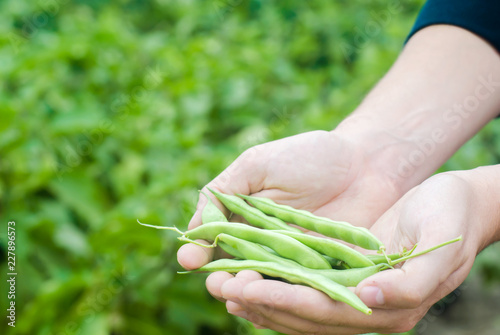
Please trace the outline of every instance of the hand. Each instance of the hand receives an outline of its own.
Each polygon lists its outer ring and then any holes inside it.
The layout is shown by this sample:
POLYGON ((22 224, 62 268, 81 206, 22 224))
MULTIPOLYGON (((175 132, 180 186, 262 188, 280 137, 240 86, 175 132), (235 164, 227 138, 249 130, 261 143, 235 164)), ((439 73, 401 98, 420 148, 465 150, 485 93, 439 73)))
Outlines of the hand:
POLYGON ((385 243, 390 253, 412 248, 417 243, 415 253, 462 235, 464 240, 407 261, 401 268, 381 272, 366 279, 357 286, 355 291, 365 303, 373 309, 372 316, 366 316, 341 303, 335 302, 322 293, 307 287, 266 280, 252 272, 242 271, 234 278, 228 280, 223 274, 213 273, 213 281, 226 279, 221 287, 208 287, 228 300, 226 304, 230 313, 246 318, 258 325, 288 334, 357 334, 377 331, 383 333, 402 332, 411 330, 433 304, 454 290, 466 278, 479 251, 493 241, 492 236, 498 236, 498 228, 493 222, 497 221, 497 205, 485 202, 482 184, 469 178, 467 173, 448 173, 435 176, 410 191, 383 215, 371 229, 385 243))
MULTIPOLYGON (((484 91, 485 86, 478 86, 477 78, 488 78, 495 86, 500 75, 500 57, 488 44, 473 34, 457 27, 436 25, 421 30, 410 39, 394 66, 363 101, 354 113, 340 124, 334 132, 312 132, 265 144, 248 150, 209 185, 222 192, 262 195, 291 206, 308 210, 320 215, 351 222, 356 225, 368 227, 404 193, 427 178, 486 123, 499 113, 500 95, 493 94, 476 109, 473 116, 453 109, 453 120, 448 118, 451 106, 457 106, 479 88, 484 91), (439 89, 453 77, 455 83, 446 90, 439 89), (462 71, 455 71, 460 64, 467 64, 462 71), (427 64, 423 68, 414 64, 427 64), (409 77, 418 79, 408 81, 409 77)), ((270 290, 278 288, 285 293, 296 292, 296 295, 285 295, 282 305, 266 302, 282 314, 272 316, 274 320, 285 320, 283 326, 289 330, 304 328, 326 333, 337 325, 340 333, 355 333, 356 329, 349 327, 358 322, 358 327, 365 329, 386 329, 391 315, 403 318, 391 320, 397 325, 409 324, 417 318, 414 309, 394 311, 382 308, 376 309, 378 317, 363 318, 344 305, 333 302, 321 293, 306 287, 289 285, 277 282, 257 280, 259 274, 244 272, 235 277, 219 272, 207 277, 207 287, 213 296, 223 301, 228 298, 228 310, 235 312, 244 305, 235 304, 245 289, 247 301, 262 301, 270 290), (288 315, 299 315, 301 321, 288 319, 288 315), (257 283, 261 283, 260 292, 246 287, 258 287, 257 283)), ((178 252, 179 263, 187 269, 197 268, 213 259, 213 250, 186 244, 178 252)), ((202 223, 199 216, 206 200, 200 199, 196 213, 190 223, 190 229, 202 223)), ((391 235, 384 229, 385 237, 396 241, 397 235, 391 235)), ((387 306, 391 308, 390 293, 385 292, 387 306)), ((278 325, 269 319, 265 324, 273 327, 278 325)), ((248 318, 259 313, 249 311, 248 318)))
MULTIPOLYGON (((356 225, 368 227, 373 224, 378 217, 398 199, 399 193, 392 181, 385 174, 387 170, 378 165, 374 166, 374 160, 367 160, 364 152, 365 148, 334 132, 314 131, 257 146, 246 151, 220 175, 206 186, 228 194, 241 193, 268 197, 280 203, 307 210, 319 215, 347 221, 356 225)), ((195 269, 209 262, 213 257, 213 250, 189 244, 183 246, 178 253, 178 261, 185 269, 195 269)), ((196 212, 189 225, 190 230, 201 224, 201 212, 206 202, 205 197, 200 197, 196 212)), ((219 202, 213 197, 214 203, 219 202)))

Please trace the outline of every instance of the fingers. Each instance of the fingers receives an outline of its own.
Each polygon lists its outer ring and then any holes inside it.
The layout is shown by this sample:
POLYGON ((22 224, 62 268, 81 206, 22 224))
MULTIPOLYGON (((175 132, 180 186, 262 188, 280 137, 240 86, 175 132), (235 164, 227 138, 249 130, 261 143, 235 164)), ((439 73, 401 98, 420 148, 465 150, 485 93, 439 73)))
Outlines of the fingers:
POLYGON ((320 323, 308 320, 281 310, 272 304, 265 304, 247 303, 243 302, 239 308, 243 308, 243 315, 245 316, 239 315, 250 321, 264 327, 288 334, 292 333, 309 334, 318 334, 327 333, 322 330, 330 327, 320 323), (287 332, 283 331, 288 328, 287 332))
POLYGON ((255 328, 260 329, 271 329, 278 332, 283 334, 296 335, 310 334, 314 334, 314 332, 308 332, 298 331, 290 327, 285 326, 277 323, 273 320, 259 313, 245 311, 243 316, 242 317, 254 324, 255 328))
MULTIPOLYGON (((257 280, 247 283, 241 292, 243 299, 240 298, 235 315, 242 317, 261 326, 289 334, 354 334, 365 333, 374 327, 382 327, 380 319, 376 320, 381 324, 374 323, 372 317, 363 315, 345 304, 334 301, 322 293, 311 288, 299 285, 293 285, 271 280, 257 280), (371 328, 361 328, 367 323, 371 328)), ((389 320, 388 324, 393 325, 395 320, 389 320)))
MULTIPOLYGON (((263 187, 265 176, 265 165, 267 161, 265 157, 266 145, 251 147, 241 155, 228 167, 206 186, 216 190, 228 194, 234 194, 238 193, 245 194, 250 194, 260 191, 263 187)), ((204 196, 200 194, 196 211, 189 223, 188 229, 193 229, 201 224, 201 212, 208 201, 204 196)), ((227 215, 229 211, 204 187, 204 192, 211 197, 212 201, 227 215)))
MULTIPOLYGON (((267 328, 286 334, 334 334, 338 335, 347 334, 362 334, 372 331, 369 329, 357 328, 357 326, 349 327, 340 327, 320 324, 296 317, 290 314, 279 311, 277 311, 271 316, 265 313, 265 308, 264 311, 251 311, 245 310, 246 319, 259 326, 255 328, 267 328)), ((255 309, 259 310, 260 306, 255 309)))
MULTIPOLYGON (((247 308, 244 298, 243 290, 248 284, 257 281, 263 281, 262 276, 258 273, 254 271, 245 270, 240 272, 233 278, 224 277, 229 279, 224 281, 220 287, 211 289, 215 292, 220 292, 223 299, 227 299, 226 306, 228 313, 244 318, 254 323, 257 328, 269 328, 287 334, 302 334, 285 326, 275 323, 264 316, 260 313, 256 313, 247 308)), ((218 280, 224 276, 222 275, 218 275, 219 278, 214 278, 211 280, 210 287, 218 280)), ((261 307, 265 310, 265 306, 261 307)))
POLYGON ((221 295, 224 299, 233 301, 238 303, 244 300, 242 292, 243 288, 249 283, 253 281, 264 279, 258 272, 247 270, 241 271, 233 278, 224 282, 220 289, 221 295))
POLYGON ((243 271, 233 277, 229 274, 222 272, 212 274, 207 280, 207 287, 211 294, 222 301, 226 300, 226 306, 229 313, 246 319, 260 326, 289 334, 317 333, 354 334, 364 333, 375 330, 384 332, 405 329, 409 329, 414 326, 413 321, 419 319, 425 312, 422 307, 418 313, 418 318, 410 318, 416 312, 412 310, 394 310, 374 309, 373 316, 367 316, 355 310, 346 304, 334 301, 324 294, 311 288, 299 285, 294 285, 272 280, 263 280, 259 273, 252 271, 243 271))
MULTIPOLYGON (((401 269, 394 269, 381 272, 370 277, 361 282, 356 289, 357 293, 364 302, 371 307, 395 309, 393 308, 410 309, 414 309, 420 306, 445 282, 449 283, 448 278, 458 269, 462 267, 463 263, 460 257, 456 256, 460 254, 458 246, 450 245, 443 248, 407 261, 401 269)), ((424 250, 439 243, 439 242, 419 246, 414 253, 424 250)), ((446 289, 450 292, 456 287, 450 287, 446 289)), ((465 272, 463 280, 467 274, 465 272)))
MULTIPOLYGON (((190 243, 181 246, 177 253, 177 259, 179 264, 184 268, 188 270, 196 269, 210 262, 214 257, 214 248, 206 248, 190 243)), ((211 244, 206 241, 202 240, 195 240, 198 242, 208 245, 211 244)))
POLYGON ((206 280, 206 287, 209 293, 216 299, 222 302, 224 302, 227 300, 222 297, 221 288, 224 283, 230 279, 234 278, 233 274, 221 271, 217 271, 219 272, 214 272, 209 275, 206 280))
POLYGON ((332 325, 341 326, 353 324, 360 324, 360 319, 368 317, 345 304, 333 300, 325 294, 312 288, 300 285, 294 285, 272 280, 261 280, 249 283, 242 292, 244 300, 249 304, 271 306, 271 311, 282 311, 294 316, 320 324, 328 323, 332 325), (341 314, 343 317, 336 317, 341 314))

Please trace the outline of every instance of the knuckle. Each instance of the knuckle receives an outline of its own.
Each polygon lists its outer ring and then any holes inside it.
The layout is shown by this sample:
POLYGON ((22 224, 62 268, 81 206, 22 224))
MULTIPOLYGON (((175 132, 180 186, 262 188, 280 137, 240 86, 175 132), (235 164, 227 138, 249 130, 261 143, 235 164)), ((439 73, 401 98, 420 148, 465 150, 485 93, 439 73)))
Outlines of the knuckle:
POLYGON ((404 304, 406 308, 414 309, 419 307, 422 305, 423 299, 422 295, 417 291, 415 290, 407 290, 403 295, 402 297, 404 304))
POLYGON ((239 163, 244 165, 246 167, 250 167, 254 166, 257 162, 257 158, 259 155, 259 151, 260 153, 263 149, 263 145, 257 145, 246 150, 242 153, 238 159, 239 163))
POLYGON ((400 322, 392 327, 391 332, 398 333, 405 333, 410 331, 416 327, 418 323, 423 317, 425 314, 425 312, 423 313, 419 311, 413 311, 409 313, 408 313, 407 317, 400 318, 401 322, 400 322))
POLYGON ((316 319, 320 324, 324 324, 331 323, 332 321, 332 315, 326 312, 320 312, 320 314, 318 314, 316 319))
POLYGON ((390 330, 395 333, 405 333, 411 331, 416 325, 418 321, 416 321, 412 318, 408 318, 410 319, 402 320, 400 324, 398 324, 394 329, 390 330))
POLYGON ((258 325, 266 328, 270 328, 271 325, 270 324, 264 317, 256 313, 248 313, 247 317, 245 318, 249 321, 258 325))

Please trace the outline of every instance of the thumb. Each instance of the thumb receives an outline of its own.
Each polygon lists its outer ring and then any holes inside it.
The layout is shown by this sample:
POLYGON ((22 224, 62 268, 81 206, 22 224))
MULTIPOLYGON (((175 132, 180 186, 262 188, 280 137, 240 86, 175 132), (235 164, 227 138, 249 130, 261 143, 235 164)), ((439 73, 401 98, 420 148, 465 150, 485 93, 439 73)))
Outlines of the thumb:
MULTIPOLYGON (((439 288, 450 292, 456 287, 441 287, 450 283, 447 279, 462 265, 458 260, 458 246, 450 245, 444 248, 436 250, 409 260, 400 268, 383 271, 363 280, 356 288, 356 292, 363 302, 370 307, 396 309, 413 309, 418 307, 439 288)), ((419 246, 414 252, 422 251, 437 244, 419 246)))
MULTIPOLYGON (((206 194, 210 196, 213 202, 227 215, 229 211, 206 189, 209 187, 217 191, 228 194, 234 194, 238 193, 248 195, 262 190, 265 178, 265 168, 263 164, 267 161, 264 157, 265 149, 265 145, 258 145, 247 150, 242 154, 229 166, 213 180, 203 188, 206 194)), ((189 223, 189 229, 192 229, 202 224, 201 217, 201 213, 207 202, 206 198, 200 194, 197 206, 196 211, 189 223)))

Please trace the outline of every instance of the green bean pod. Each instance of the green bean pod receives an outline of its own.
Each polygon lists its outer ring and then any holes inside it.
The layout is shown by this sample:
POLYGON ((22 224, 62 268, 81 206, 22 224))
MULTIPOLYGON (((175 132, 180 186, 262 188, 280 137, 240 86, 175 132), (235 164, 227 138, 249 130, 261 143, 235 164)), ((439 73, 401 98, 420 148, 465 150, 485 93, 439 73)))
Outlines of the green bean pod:
POLYGON ((322 256, 330 263, 330 264, 333 269, 345 269, 346 263, 338 259, 325 255, 322 256))
POLYGON ((306 267, 314 269, 331 269, 330 263, 317 252, 291 237, 269 230, 259 229, 242 223, 224 222, 213 222, 209 224, 199 226, 184 233, 184 237, 191 239, 201 239, 215 241, 216 237, 221 233, 225 233, 249 241, 264 245, 274 250, 281 256, 293 260, 306 267))
POLYGON ((286 222, 292 223, 312 231, 317 232, 326 236, 336 238, 361 247, 366 249, 377 250, 384 248, 383 243, 367 229, 362 227, 356 227, 346 222, 336 221, 326 218, 317 216, 305 210, 299 210, 286 205, 281 205, 276 203, 270 199, 259 197, 246 196, 238 194, 238 195, 266 214, 274 216, 286 222))
POLYGON ((205 224, 212 222, 226 222, 228 221, 226 217, 222 212, 212 201, 208 195, 206 195, 203 191, 199 191, 207 198, 207 202, 202 212, 201 219, 202 219, 202 223, 205 224))
POLYGON ((361 281, 383 270, 391 268, 390 266, 381 262, 380 264, 369 266, 370 267, 339 270, 335 269, 323 270, 310 270, 329 279, 334 281, 339 284, 350 287, 354 287, 358 285, 361 281))
MULTIPOLYGON (((382 255, 376 254, 370 254, 365 256, 375 264, 378 264, 387 263, 387 259, 386 256, 382 255)), ((402 253, 393 253, 395 254, 391 254, 387 255, 387 256, 390 260, 394 261, 406 255, 402 253)))
POLYGON ((215 243, 228 253, 235 257, 248 260, 266 261, 286 264, 289 266, 302 266, 296 262, 286 258, 283 258, 267 250, 257 243, 252 242, 223 233, 221 233, 216 238, 215 243))
POLYGON ((228 254, 236 258, 237 259, 246 259, 238 250, 223 242, 218 242, 218 244, 217 245, 228 254))
POLYGON ((367 267, 355 269, 341 270, 328 269, 324 270, 320 270, 308 269, 293 261, 278 256, 266 250, 259 244, 241 239, 227 234, 220 234, 216 237, 217 245, 221 246, 223 250, 234 256, 242 259, 259 261, 272 262, 290 267, 295 267, 304 271, 311 271, 334 281, 339 284, 346 286, 355 286, 364 279, 385 269, 390 267, 386 264, 372 265, 367 267))
POLYGON ((296 228, 290 226, 278 218, 267 215, 258 209, 249 205, 242 199, 236 196, 221 193, 208 188, 230 211, 241 216, 247 220, 250 224, 261 228, 273 230, 277 229, 293 231, 301 231, 296 228))
POLYGON ((352 268, 361 268, 375 265, 371 260, 356 250, 344 244, 329 239, 302 233, 298 233, 286 231, 277 231, 280 233, 292 237, 320 253, 343 261, 348 264, 352 268))
POLYGON ((365 305, 357 295, 344 286, 337 283, 313 271, 303 268, 289 266, 280 263, 249 260, 242 260, 220 259, 207 264, 198 269, 193 271, 181 272, 182 273, 187 273, 203 271, 215 272, 216 271, 224 271, 234 273, 244 270, 253 270, 265 275, 282 278, 291 283, 300 284, 304 284, 323 292, 333 299, 337 301, 343 302, 368 315, 372 314, 372 310, 365 305))

